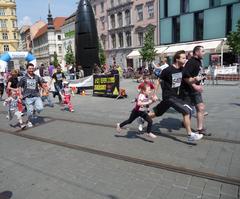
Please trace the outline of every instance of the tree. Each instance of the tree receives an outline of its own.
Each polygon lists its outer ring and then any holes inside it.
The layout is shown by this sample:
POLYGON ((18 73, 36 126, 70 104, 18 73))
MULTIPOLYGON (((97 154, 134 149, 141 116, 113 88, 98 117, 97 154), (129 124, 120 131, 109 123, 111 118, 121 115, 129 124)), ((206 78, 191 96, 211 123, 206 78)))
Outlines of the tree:
POLYGON ((64 59, 65 59, 67 65, 68 64, 74 64, 75 63, 75 59, 72 49, 71 45, 68 45, 67 50, 67 52, 64 59))
POLYGON ((227 37, 227 43, 230 47, 230 48, 233 52, 234 53, 238 56, 238 63, 240 63, 240 20, 239 18, 237 25, 237 31, 235 32, 232 31, 227 37))
POLYGON ((155 50, 154 43, 154 29, 156 29, 152 26, 151 26, 147 29, 147 33, 146 31, 144 38, 144 42, 143 46, 139 51, 140 55, 142 56, 143 62, 147 62, 148 63, 152 62, 155 58, 156 54, 157 51, 155 50))
POLYGON ((99 50, 98 48, 99 52, 99 57, 100 65, 102 65, 106 63, 106 56, 101 44, 101 43, 98 39, 98 46, 99 50))
POLYGON ((59 64, 57 56, 57 53, 55 51, 53 57, 54 58, 53 63, 53 64, 56 68, 59 64))

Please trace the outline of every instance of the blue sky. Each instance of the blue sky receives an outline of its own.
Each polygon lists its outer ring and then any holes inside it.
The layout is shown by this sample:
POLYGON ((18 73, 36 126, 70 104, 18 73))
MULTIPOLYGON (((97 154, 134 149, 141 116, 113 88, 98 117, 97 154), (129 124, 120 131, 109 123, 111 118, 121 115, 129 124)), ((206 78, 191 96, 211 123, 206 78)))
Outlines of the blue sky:
POLYGON ((48 8, 48 3, 50 2, 51 11, 53 16, 53 18, 59 16, 68 16, 72 14, 77 8, 77 4, 78 0, 16 0, 17 8, 17 14, 19 27, 20 27, 24 24, 34 23, 35 22, 40 19, 44 20, 45 21, 47 20, 48 8))

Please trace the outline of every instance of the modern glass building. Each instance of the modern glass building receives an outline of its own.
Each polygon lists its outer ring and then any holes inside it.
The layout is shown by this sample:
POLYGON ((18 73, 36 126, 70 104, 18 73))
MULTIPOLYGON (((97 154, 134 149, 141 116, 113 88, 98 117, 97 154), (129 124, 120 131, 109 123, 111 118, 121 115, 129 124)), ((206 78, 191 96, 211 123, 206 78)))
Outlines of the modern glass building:
MULTIPOLYGON (((221 38, 225 38, 230 31, 236 30, 236 25, 239 18, 240 20, 240 0, 159 0, 159 37, 160 45, 164 45, 197 41, 217 39, 221 38)), ((209 65, 209 55, 205 57, 205 65, 209 65)))

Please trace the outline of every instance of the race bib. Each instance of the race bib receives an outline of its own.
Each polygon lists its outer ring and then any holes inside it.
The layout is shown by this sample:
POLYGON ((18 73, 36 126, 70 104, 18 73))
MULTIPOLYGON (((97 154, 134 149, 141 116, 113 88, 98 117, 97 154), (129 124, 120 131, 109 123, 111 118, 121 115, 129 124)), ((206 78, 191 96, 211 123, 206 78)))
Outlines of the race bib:
POLYGON ((175 88, 180 87, 182 79, 182 73, 181 72, 179 73, 172 74, 172 88, 175 88))
POLYGON ((36 88, 36 80, 34 79, 27 79, 27 89, 35 90, 36 88))

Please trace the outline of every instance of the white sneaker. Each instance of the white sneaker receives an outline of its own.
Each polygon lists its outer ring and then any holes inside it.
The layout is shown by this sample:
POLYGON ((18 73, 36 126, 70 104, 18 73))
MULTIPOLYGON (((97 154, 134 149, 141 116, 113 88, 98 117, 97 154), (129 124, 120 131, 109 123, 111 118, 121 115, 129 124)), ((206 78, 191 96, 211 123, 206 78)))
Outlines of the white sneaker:
POLYGON ((150 132, 151 133, 147 133, 146 135, 154 139, 155 138, 156 138, 158 137, 154 134, 150 132))
POLYGON ((117 123, 117 125, 116 129, 118 133, 120 133, 122 129, 121 130, 120 123, 117 123))
POLYGON ((30 128, 34 126, 33 125, 30 121, 28 121, 27 126, 28 127, 30 128))
POLYGON ((143 125, 141 124, 140 123, 138 129, 141 133, 143 130, 143 125))
POLYGON ((189 135, 188 136, 188 140, 189 142, 196 141, 202 139, 203 135, 201 134, 193 133, 193 132, 189 135))
POLYGON ((6 115, 6 119, 9 119, 9 115, 6 115))
POLYGON ((26 127, 26 125, 24 124, 20 124, 21 129, 25 129, 26 127))

